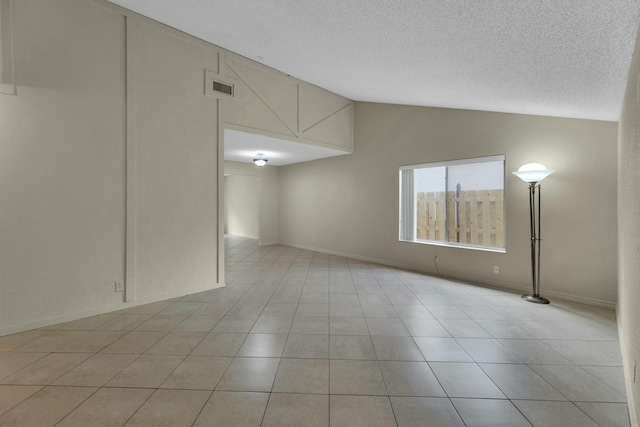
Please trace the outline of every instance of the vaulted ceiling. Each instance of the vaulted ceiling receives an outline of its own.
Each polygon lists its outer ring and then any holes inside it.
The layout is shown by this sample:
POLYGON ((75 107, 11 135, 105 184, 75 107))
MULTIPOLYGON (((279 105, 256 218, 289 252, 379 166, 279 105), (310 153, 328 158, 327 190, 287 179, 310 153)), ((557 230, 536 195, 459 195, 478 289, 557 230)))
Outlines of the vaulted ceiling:
POLYGON ((635 0, 265 0, 110 0, 180 30, 353 100, 531 114, 617 121, 640 17, 640 3, 635 0))
MULTIPOLYGON (((640 18, 640 1, 634 0, 241 0, 108 0, 114 3, 258 62, 353 100, 613 121, 618 121, 640 18)), ((250 162, 254 152, 271 152, 272 165, 282 165, 340 154, 317 147, 300 147, 294 143, 237 132, 227 132, 225 136, 225 159, 250 162)))

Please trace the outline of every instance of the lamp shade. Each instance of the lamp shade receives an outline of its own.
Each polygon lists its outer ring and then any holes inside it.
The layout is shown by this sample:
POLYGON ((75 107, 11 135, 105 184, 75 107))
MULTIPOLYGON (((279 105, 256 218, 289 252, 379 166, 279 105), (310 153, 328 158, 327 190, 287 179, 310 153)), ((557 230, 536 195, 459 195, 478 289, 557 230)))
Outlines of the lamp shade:
POLYGON ((528 183, 534 183, 542 181, 542 180, 556 171, 547 169, 544 165, 536 163, 530 163, 522 166, 516 171, 512 173, 524 181, 528 183))
POLYGON ((263 153, 258 153, 253 160, 253 161, 257 166, 261 167, 265 165, 269 161, 263 153))

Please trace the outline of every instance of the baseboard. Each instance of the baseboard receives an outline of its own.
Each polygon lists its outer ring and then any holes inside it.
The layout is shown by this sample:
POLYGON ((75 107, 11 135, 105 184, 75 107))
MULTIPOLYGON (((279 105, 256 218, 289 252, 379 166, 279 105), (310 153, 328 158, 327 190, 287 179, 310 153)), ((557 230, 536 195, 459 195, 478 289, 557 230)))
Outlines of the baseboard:
POLYGON ((165 293, 142 299, 130 302, 125 302, 96 307, 90 309, 51 317, 6 327, 0 328, 0 336, 8 335, 53 325, 72 321, 87 317, 135 307, 137 306, 156 302, 219 288, 226 286, 222 283, 216 283, 213 287, 207 286, 185 289, 178 291, 165 293))
MULTIPOLYGON (((439 274, 433 270, 427 269, 423 267, 381 259, 343 252, 329 250, 286 242, 280 244, 307 250, 369 262, 418 272, 455 281, 461 281, 495 289, 525 294, 531 292, 530 288, 502 282, 486 281, 478 281, 477 278, 460 274, 452 274, 448 271, 445 275, 439 274)), ((574 302, 592 306, 606 308, 615 310, 616 306, 616 302, 609 301, 576 295, 550 290, 544 290, 545 296, 566 301, 574 302)))
POLYGON ((259 241, 258 244, 259 247, 267 246, 278 245, 281 243, 276 241, 272 242, 265 242, 259 241))
POLYGON ((225 233, 223 234, 227 235, 232 236, 245 238, 255 240, 259 240, 259 236, 247 235, 243 234, 239 234, 227 232, 225 230, 225 233))

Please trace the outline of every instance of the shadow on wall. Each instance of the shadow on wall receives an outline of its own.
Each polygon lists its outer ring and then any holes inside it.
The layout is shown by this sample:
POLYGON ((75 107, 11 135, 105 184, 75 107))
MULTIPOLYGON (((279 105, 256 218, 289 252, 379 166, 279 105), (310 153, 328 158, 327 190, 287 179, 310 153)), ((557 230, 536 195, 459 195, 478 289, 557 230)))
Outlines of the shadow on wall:
POLYGON ((259 238, 260 178, 255 176, 241 175, 225 175, 224 186, 224 226, 225 234, 230 234, 257 239, 259 238))

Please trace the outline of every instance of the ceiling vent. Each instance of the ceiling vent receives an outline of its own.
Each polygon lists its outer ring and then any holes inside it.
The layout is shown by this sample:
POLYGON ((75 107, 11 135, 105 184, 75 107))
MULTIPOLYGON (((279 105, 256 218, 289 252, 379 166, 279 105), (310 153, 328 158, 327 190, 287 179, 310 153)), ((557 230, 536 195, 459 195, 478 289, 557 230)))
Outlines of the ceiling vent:
POLYGON ((205 95, 210 96, 219 97, 217 98, 226 97, 234 97, 234 84, 227 81, 221 78, 220 75, 209 70, 205 70, 205 95))

